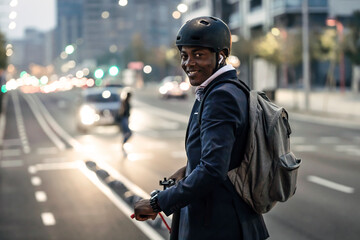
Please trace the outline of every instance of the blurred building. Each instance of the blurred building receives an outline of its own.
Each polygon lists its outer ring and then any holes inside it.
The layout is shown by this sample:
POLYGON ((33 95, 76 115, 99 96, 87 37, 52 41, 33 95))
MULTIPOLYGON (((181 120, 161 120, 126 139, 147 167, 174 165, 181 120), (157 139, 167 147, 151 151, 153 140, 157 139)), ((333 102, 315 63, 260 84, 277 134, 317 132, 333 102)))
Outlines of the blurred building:
POLYGON ((9 4, 8 2, 4 0, 0 0, 0 32, 5 33, 5 31, 8 27, 10 22, 9 16, 10 12, 9 4))
POLYGON ((94 0, 58 0, 58 25, 56 30, 58 42, 58 54, 59 56, 67 45, 71 44, 76 47, 73 57, 80 62, 100 61, 107 58, 118 57, 135 42, 142 42, 145 48, 149 49, 164 46, 168 47, 173 44, 176 32, 181 24, 181 20, 174 19, 171 14, 180 2, 180 0, 165 1, 161 0, 140 0, 124 1, 126 4, 119 5, 123 1, 105 0, 100 1, 94 0))
POLYGON ((45 61, 46 57, 46 34, 38 31, 34 29, 26 29, 24 39, 12 40, 13 50, 14 48, 14 53, 11 57, 11 61, 17 68, 22 70, 29 71, 30 64, 33 64, 45 66, 46 65, 45 61))
MULTIPOLYGON (((187 4, 189 8, 184 18, 184 20, 199 16, 210 15, 216 16, 222 18, 229 26, 233 34, 241 36, 247 39, 251 39, 259 35, 269 32, 275 27, 283 32, 284 37, 287 32, 296 31, 301 31, 302 21, 302 0, 228 0, 224 1, 216 0, 183 0, 183 3, 187 4)), ((346 0, 342 1, 334 0, 308 0, 309 23, 310 31, 317 29, 323 29, 327 28, 326 21, 329 18, 333 18, 342 23, 345 29, 353 12, 360 9, 360 0, 346 0)), ((283 69, 277 69, 261 59, 252 59, 247 62, 243 62, 241 68, 242 73, 247 73, 242 77, 246 81, 250 81, 255 88, 273 88, 281 86, 287 86, 290 80, 285 77, 283 69), (257 86, 257 82, 264 82, 264 78, 268 83, 257 86), (263 71, 257 71, 260 67, 263 71)), ((328 67, 328 63, 316 63, 312 68, 312 85, 324 85, 328 67)), ((351 65, 345 58, 346 68, 346 80, 348 86, 350 82, 351 72, 351 65)), ((298 84, 299 78, 301 81, 301 65, 292 73, 298 79, 291 84, 298 84)), ((338 79, 338 66, 335 74, 338 79)))

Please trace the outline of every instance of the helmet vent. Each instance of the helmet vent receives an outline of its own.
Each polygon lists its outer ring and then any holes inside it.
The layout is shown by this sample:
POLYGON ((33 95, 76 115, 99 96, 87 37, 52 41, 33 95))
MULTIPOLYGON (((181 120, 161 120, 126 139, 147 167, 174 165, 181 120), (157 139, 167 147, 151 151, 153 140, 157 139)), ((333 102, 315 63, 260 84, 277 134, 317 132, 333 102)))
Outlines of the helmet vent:
POLYGON ((182 38, 179 36, 177 36, 177 40, 180 40, 182 38))
POLYGON ((201 20, 200 23, 206 25, 206 26, 210 24, 210 23, 204 20, 201 20))

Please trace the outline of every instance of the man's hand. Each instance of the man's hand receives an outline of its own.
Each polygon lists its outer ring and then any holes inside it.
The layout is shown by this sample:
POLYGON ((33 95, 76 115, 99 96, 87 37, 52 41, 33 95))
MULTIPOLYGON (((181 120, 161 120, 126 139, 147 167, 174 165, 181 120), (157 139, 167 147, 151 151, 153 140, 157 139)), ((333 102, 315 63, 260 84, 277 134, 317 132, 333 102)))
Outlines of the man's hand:
POLYGON ((185 177, 186 166, 184 167, 183 167, 178 170, 172 175, 168 178, 171 179, 175 179, 176 184, 177 183, 182 179, 185 177))
POLYGON ((154 212, 150 204, 150 200, 148 199, 143 199, 141 200, 140 200, 134 204, 134 211, 135 219, 139 221, 145 221, 149 219, 155 220, 154 219, 156 218, 157 214, 157 213, 154 212))

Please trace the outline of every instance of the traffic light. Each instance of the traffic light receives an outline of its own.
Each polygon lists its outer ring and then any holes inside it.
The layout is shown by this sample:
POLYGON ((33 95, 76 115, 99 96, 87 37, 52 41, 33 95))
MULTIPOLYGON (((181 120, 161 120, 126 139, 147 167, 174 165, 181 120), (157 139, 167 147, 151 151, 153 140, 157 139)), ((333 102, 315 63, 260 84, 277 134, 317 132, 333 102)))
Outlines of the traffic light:
POLYGON ((119 68, 116 66, 114 65, 110 67, 108 71, 110 76, 114 76, 118 75, 119 71, 119 68))
POLYGON ((94 74, 95 78, 100 79, 104 76, 104 71, 103 70, 99 68, 100 69, 95 70, 94 74))

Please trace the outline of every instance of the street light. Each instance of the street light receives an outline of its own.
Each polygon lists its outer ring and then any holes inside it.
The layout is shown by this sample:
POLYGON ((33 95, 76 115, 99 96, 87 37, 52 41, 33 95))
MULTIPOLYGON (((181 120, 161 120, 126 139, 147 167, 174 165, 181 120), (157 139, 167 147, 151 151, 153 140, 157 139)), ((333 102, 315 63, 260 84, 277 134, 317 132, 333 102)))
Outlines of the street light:
POLYGON ((186 4, 182 3, 178 5, 177 8, 179 12, 184 13, 188 10, 188 6, 186 4))
POLYGON ((73 45, 69 45, 65 47, 65 53, 69 55, 71 55, 75 50, 74 46, 73 45))
POLYGON ((340 21, 337 20, 332 18, 328 18, 326 21, 327 26, 334 27, 336 27, 337 32, 338 36, 338 39, 340 47, 339 57, 340 67, 340 88, 343 93, 345 90, 345 68, 344 57, 344 53, 341 46, 343 42, 344 38, 343 33, 344 26, 343 25, 340 21))
POLYGON ((126 6, 128 3, 128 1, 126 0, 119 0, 118 4, 121 6, 126 6))
POLYGON ((147 74, 150 74, 152 71, 152 67, 149 65, 145 65, 143 69, 143 72, 147 74))

